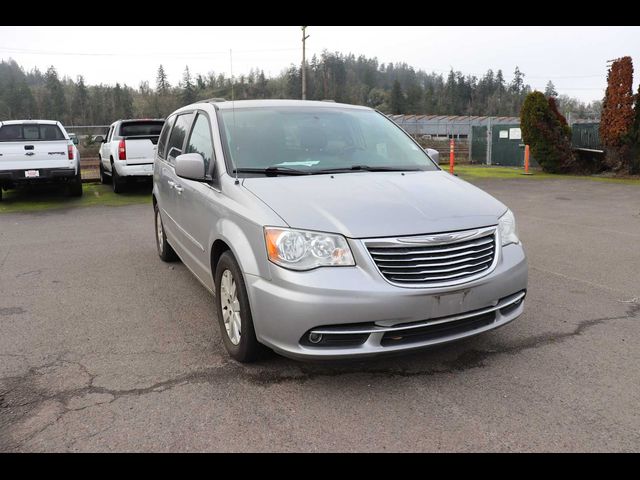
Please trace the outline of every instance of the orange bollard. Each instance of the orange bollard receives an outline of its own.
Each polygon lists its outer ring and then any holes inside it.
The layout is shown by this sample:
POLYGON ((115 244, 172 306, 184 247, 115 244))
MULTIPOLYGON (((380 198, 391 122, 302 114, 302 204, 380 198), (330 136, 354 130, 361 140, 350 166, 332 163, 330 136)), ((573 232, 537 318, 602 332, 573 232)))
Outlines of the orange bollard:
POLYGON ((524 161, 524 170, 523 174, 526 175, 531 175, 533 174, 529 172, 529 168, 530 148, 528 144, 526 146, 525 144, 524 161))
POLYGON ((450 141, 450 161, 449 170, 450 174, 454 174, 454 141, 452 138, 450 141))

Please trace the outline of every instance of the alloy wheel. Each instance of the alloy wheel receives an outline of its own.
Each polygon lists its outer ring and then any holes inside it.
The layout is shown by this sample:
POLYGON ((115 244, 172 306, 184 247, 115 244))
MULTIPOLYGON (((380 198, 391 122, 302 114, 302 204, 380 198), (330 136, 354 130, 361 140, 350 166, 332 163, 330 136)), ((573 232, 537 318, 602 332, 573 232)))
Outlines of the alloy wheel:
POLYGON ((240 304, 237 293, 237 286, 230 269, 223 272, 221 280, 220 297, 221 306, 223 319, 227 335, 233 345, 239 345, 241 336, 241 327, 240 304))

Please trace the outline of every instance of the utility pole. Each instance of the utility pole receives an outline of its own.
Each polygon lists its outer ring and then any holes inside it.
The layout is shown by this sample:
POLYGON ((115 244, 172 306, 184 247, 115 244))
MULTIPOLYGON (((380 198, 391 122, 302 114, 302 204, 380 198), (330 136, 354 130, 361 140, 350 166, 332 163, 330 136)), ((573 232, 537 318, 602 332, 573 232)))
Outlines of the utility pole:
POLYGON ((301 26, 302 32, 302 100, 306 100, 306 69, 305 48, 305 42, 309 35, 305 35, 307 26, 301 26))

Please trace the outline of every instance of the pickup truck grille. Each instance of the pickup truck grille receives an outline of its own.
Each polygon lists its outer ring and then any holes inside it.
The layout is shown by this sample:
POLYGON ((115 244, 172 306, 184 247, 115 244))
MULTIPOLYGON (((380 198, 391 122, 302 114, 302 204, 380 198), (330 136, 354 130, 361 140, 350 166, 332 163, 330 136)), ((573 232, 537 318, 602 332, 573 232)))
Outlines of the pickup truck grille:
POLYGON ((495 226, 476 230, 414 237, 400 237, 392 239, 379 239, 365 240, 366 246, 380 273, 390 282, 399 286, 414 287, 436 287, 454 285, 470 281, 485 275, 494 269, 497 258, 497 247, 495 226))

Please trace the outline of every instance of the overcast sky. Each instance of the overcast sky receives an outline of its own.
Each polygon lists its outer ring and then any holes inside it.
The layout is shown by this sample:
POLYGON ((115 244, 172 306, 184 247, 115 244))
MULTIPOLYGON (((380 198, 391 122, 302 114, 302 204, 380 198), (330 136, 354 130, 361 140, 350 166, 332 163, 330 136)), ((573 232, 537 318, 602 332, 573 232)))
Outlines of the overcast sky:
MULTIPOLYGON (((450 68, 479 76, 489 69, 502 69, 508 82, 517 64, 525 76, 525 82, 542 91, 548 80, 552 80, 559 92, 587 101, 603 98, 606 82, 607 60, 630 54, 636 65, 635 90, 640 76, 640 27, 347 27, 309 26, 307 45, 308 58, 325 50, 377 57, 380 62, 405 62, 417 68, 446 74, 450 68)), ((83 75, 87 84, 120 82, 136 87, 145 79, 154 87, 158 65, 163 64, 172 84, 178 84, 186 64, 194 75, 211 71, 229 73, 231 68, 229 50, 233 52, 233 72, 236 77, 258 66, 269 76, 276 75, 291 64, 301 62, 301 31, 299 26, 269 27, 76 27, 5 27, 0 27, 0 59, 13 58, 28 71, 36 66, 43 71, 53 64, 61 76, 83 75)))

